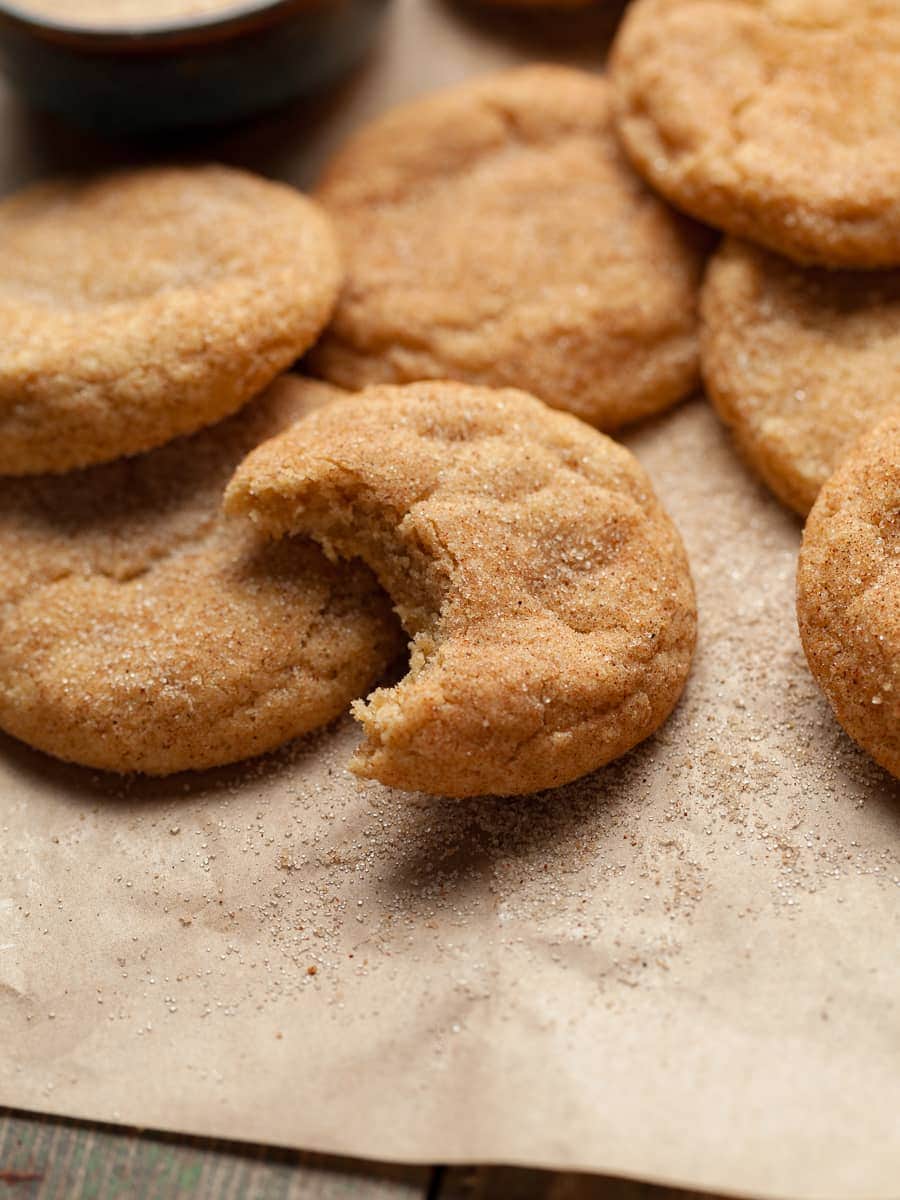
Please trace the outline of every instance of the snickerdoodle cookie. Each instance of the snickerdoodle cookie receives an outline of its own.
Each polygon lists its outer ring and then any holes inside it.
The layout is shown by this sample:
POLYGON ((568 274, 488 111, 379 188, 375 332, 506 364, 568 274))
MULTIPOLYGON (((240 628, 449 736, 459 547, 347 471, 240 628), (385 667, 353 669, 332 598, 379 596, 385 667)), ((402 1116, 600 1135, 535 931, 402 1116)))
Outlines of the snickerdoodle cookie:
POLYGON ((618 124, 626 148, 641 172, 664 195, 683 210, 726 231, 770 247, 802 263, 854 267, 900 266, 900 6, 892 0, 635 0, 628 9, 612 55, 618 124))
POLYGON ((333 718, 370 687, 400 644, 389 604, 368 571, 359 564, 335 566, 308 540, 264 544, 251 529, 223 521, 218 514, 223 486, 248 450, 306 413, 329 388, 285 378, 241 412, 218 425, 138 457, 65 475, 0 480, 0 728, 33 746, 67 760, 99 768, 160 774, 229 762, 260 753, 333 718))
POLYGON ((613 134, 609 86, 603 78, 567 68, 537 65, 467 83, 401 107, 359 133, 333 162, 316 194, 335 220, 350 272, 334 320, 310 359, 314 372, 347 387, 432 378, 524 388, 602 428, 612 428, 668 406, 690 391, 698 378, 697 295, 703 256, 696 227, 689 227, 648 190, 626 161, 613 134))
POLYGON ((629 451, 577 420, 517 391, 479 388, 453 383, 424 383, 403 387, 379 386, 324 409, 258 449, 241 465, 226 494, 229 511, 247 514, 270 535, 311 534, 332 554, 365 559, 390 593, 412 642, 411 672, 394 688, 379 690, 354 708, 367 736, 352 765, 356 773, 404 789, 454 796, 525 793, 567 782, 617 757, 656 730, 674 707, 687 678, 695 640, 695 604, 690 574, 680 537, 654 495, 648 477, 629 451))
POLYGON ((900 778, 900 410, 864 436, 823 488, 812 510, 805 529, 798 576, 798 616, 802 640, 809 664, 844 729, 888 771, 900 778))
POLYGON ((859 437, 900 404, 900 271, 856 272, 801 268, 766 250, 728 239, 711 262, 702 293, 702 367, 707 390, 746 458, 784 502, 805 515, 823 484, 859 437))
POLYGON ((308 348, 330 315, 342 277, 331 223, 314 203, 287 187, 223 166, 137 169, 94 179, 37 184, 0 204, 0 474, 58 472, 149 449, 213 422, 238 409, 308 348))

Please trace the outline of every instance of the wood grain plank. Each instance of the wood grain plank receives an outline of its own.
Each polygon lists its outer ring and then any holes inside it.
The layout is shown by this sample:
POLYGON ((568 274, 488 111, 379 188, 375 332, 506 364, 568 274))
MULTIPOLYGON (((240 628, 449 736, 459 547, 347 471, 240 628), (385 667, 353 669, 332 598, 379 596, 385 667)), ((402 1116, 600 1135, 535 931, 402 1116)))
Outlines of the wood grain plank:
POLYGON ((434 1200, 716 1200, 710 1196, 634 1181, 566 1172, 548 1172, 506 1167, 483 1167, 479 1168, 451 1168, 446 1170, 435 1190, 434 1200))
POLYGON ((0 1200, 50 1200, 311 1200, 424 1200, 429 1189, 430 1169, 383 1165, 202 1139, 186 1139, 29 1115, 0 1108, 0 1200))

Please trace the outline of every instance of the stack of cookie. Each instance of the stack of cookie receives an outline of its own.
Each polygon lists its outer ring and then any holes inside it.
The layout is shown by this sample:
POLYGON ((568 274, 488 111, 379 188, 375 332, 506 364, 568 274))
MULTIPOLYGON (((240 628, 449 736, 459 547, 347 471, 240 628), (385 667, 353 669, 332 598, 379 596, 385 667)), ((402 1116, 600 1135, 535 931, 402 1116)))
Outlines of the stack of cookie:
POLYGON ((0 301, 9 334, 0 359, 0 554, 0 728, 59 758, 104 769, 162 774, 212 766, 260 753, 330 720, 370 687, 402 646, 397 615, 411 640, 410 674, 354 706, 366 734, 353 770, 397 787, 454 796, 527 792, 563 783, 608 762, 656 730, 675 705, 688 675, 697 630, 694 594, 683 545, 634 456, 599 431, 666 408, 694 387, 698 376, 697 309, 705 239, 639 182, 613 137, 609 87, 602 79, 556 68, 529 68, 419 102, 366 130, 337 158, 319 192, 320 206, 281 186, 221 168, 144 171, 32 189, 0 206, 0 240, 8 267, 0 301), (279 374, 314 344, 309 366, 329 383, 279 374), (227 477, 256 445, 228 490, 229 519, 219 514, 227 477))
POLYGON ((875 0, 636 0, 628 10, 611 57, 618 127, 625 150, 640 173, 675 206, 727 234, 709 266, 702 293, 702 371, 707 391, 741 452, 783 502, 807 516, 797 593, 800 630, 810 665, 846 730, 895 776, 900 773, 900 173, 900 5, 875 0))
POLYGON ((329 319, 341 282, 339 257, 330 222, 317 206, 290 189, 230 169, 147 169, 86 183, 39 185, 0 205, 2 349, 0 359, 0 563, 0 728, 65 760, 112 770, 162 774, 223 763, 260 753, 335 716, 377 678, 400 644, 389 605, 369 572, 360 565, 336 567, 310 542, 271 545, 219 517, 221 493, 232 471, 250 449, 334 394, 324 385, 274 379, 306 349, 329 319))
MULTIPOLYGON (((616 45, 612 78, 538 65, 471 82, 401 108, 359 132, 331 163, 312 202, 283 187, 223 169, 139 172, 85 185, 38 188, 0 207, 0 243, 12 263, 0 304, 11 334, 0 358, 0 469, 17 476, 0 487, 0 549, 9 565, 0 584, 0 727, 61 758, 115 770, 163 773, 227 762, 264 751, 353 707, 365 735, 351 768, 394 787, 453 796, 524 793, 564 783, 613 759, 656 730, 676 704, 689 672, 697 628, 693 588, 682 543, 635 458, 604 433, 667 409, 697 386, 702 368, 715 402, 778 495, 805 511, 856 435, 895 408, 884 379, 897 334, 898 286, 883 266, 900 262, 900 166, 891 114, 900 114, 900 85, 875 70, 897 41, 896 18, 880 4, 837 3, 826 27, 808 4, 636 0, 616 45), (875 107, 833 112, 820 80, 855 67, 852 45, 871 42, 875 107), (400 624, 411 642, 409 673, 360 701, 400 647, 400 624), (734 235, 715 254, 700 298, 710 234, 666 203, 734 235), (275 377, 306 351, 311 378, 275 377), (862 143, 875 149, 854 174, 862 143), (816 131, 797 153, 800 126, 816 131)), ((826 487, 809 523, 801 580, 801 623, 810 660, 849 730, 893 772, 899 770, 898 425, 889 418, 826 487)))
POLYGON ((358 133, 328 167, 316 194, 335 222, 349 273, 331 323, 308 357, 310 369, 331 383, 364 392, 301 423, 247 459, 227 493, 230 512, 249 515, 268 534, 310 534, 339 556, 364 559, 389 592, 412 643, 409 676, 354 708, 366 735, 352 769, 393 786, 455 796, 527 792, 561 784, 610 761, 653 732, 670 713, 687 679, 696 635, 695 601, 683 545, 633 456, 601 433, 669 407, 695 387, 699 377, 698 294, 708 239, 652 193, 629 166, 614 135, 610 87, 604 78, 558 67, 534 66, 471 82, 398 109, 358 133))

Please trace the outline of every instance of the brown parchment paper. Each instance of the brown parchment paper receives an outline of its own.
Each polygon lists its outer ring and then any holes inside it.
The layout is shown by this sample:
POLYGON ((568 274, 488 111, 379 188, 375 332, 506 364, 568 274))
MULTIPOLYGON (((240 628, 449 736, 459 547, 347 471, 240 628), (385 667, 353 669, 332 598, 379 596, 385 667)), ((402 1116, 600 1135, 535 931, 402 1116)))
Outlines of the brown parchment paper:
MULTIPOLYGON (((743 470, 707 404, 700 397, 625 437, 647 467, 686 538, 698 588, 702 627, 695 669, 682 705, 658 736, 609 769, 560 791, 529 799, 440 802, 354 782, 344 768, 356 734, 350 721, 259 762, 201 776, 127 783, 63 766, 0 738, 0 1103, 54 1113, 363 1156, 412 1161, 497 1161, 605 1171, 726 1192, 816 1200, 894 1200, 900 1192, 899 788, 844 737, 807 673, 795 628, 793 590, 800 526, 743 470)), ((572 29, 482 22, 429 0, 399 0, 368 64, 328 102, 173 151, 235 160, 304 184, 331 146, 364 117, 409 94, 531 55, 597 63, 615 13, 604 9, 572 29)), ((133 147, 103 145, 26 114, 6 92, 1 95, 0 181, 5 189, 48 170, 133 157, 133 147)))

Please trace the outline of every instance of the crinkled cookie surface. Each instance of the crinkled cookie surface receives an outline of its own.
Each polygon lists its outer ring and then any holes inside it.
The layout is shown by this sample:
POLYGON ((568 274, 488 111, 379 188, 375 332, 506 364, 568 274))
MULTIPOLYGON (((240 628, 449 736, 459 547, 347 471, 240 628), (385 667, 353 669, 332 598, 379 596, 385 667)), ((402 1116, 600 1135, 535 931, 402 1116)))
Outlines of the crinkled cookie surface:
POLYGON ((705 240, 652 193, 631 169, 613 133, 609 85, 603 77, 562 67, 535 65, 469 82, 403 106, 360 131, 331 164, 316 194, 335 221, 349 273, 334 319, 310 358, 314 372, 345 387, 435 379, 522 388, 607 430, 660 410, 687 394, 698 382, 697 295, 705 251, 705 240))
POLYGON ((900 8, 894 0, 636 0, 628 8, 611 55, 618 124, 626 149, 643 175, 676 206, 720 229, 767 246, 802 263, 854 267, 900 266, 900 8))
POLYGON ((727 239, 711 261, 702 292, 702 363, 706 389, 745 457, 784 502, 805 516, 822 486, 860 436, 900 405, 900 270, 857 272, 802 268, 751 244, 727 239))
POLYGON ((900 409, 863 438, 823 488, 806 524, 798 577, 798 614, 801 636, 809 664, 843 728, 887 770, 900 779, 900 409))
POLYGON ((225 521, 218 513, 224 484, 247 451, 336 393, 323 385, 285 378, 241 412, 218 425, 138 457, 59 476, 0 481, 0 729, 61 759, 115 771, 163 774, 227 763, 258 754, 332 719, 374 683, 399 646, 398 630, 386 599, 368 571, 358 564, 331 565, 312 542, 295 539, 267 545, 251 530, 225 521))
POLYGON ((291 188, 227 167, 141 168, 88 179, 38 184, 0 202, 0 475, 60 472, 147 450, 221 419, 250 400, 309 347, 331 313, 343 277, 331 224, 318 206, 291 188))
POLYGON ((525 793, 564 783, 606 763, 651 734, 667 718, 686 682, 695 642, 696 614, 692 582, 682 543, 636 459, 623 446, 522 392, 424 382, 404 387, 379 386, 320 411, 250 454, 229 486, 225 504, 271 535, 312 534, 333 554, 365 559, 390 594, 412 642, 411 671, 396 688, 379 690, 355 710, 367 736, 352 766, 358 774, 401 788, 454 796, 525 793))

